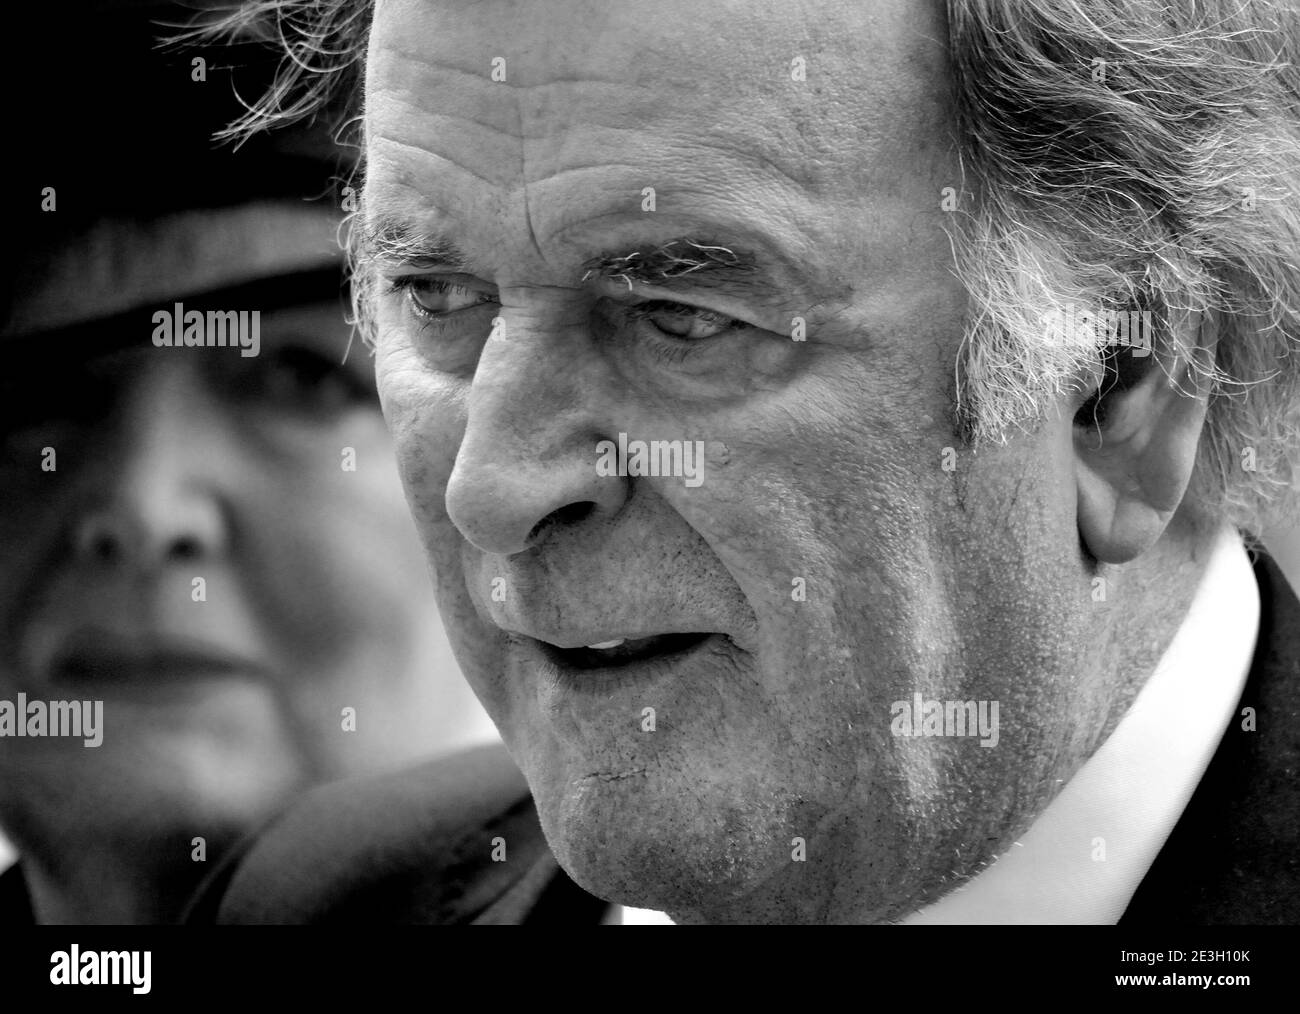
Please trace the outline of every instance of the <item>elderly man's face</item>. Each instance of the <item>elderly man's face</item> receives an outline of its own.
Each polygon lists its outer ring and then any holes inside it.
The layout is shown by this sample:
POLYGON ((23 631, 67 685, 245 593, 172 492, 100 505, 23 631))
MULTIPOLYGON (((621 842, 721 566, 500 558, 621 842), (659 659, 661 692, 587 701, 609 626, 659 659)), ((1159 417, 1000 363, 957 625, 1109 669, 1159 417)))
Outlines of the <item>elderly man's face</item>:
POLYGON ((461 663, 533 787, 548 840, 575 878, 598 895, 687 918, 891 919, 941 892, 1007 846, 1086 753, 1107 723, 1105 645, 1086 634, 1098 611, 1077 533, 1070 408, 1031 433, 974 455, 953 431, 954 362, 963 336, 964 290, 953 280, 943 187, 959 188, 941 24, 930 4, 379 3, 367 78, 367 226, 386 249, 374 297, 379 377, 408 492, 461 663), (894 702, 924 699, 999 702, 1000 736, 920 738, 894 735, 894 702), (692 475, 610 475, 598 466, 600 440, 703 442, 703 467, 692 475), (599 257, 722 246, 740 267, 661 272, 653 282, 599 257))

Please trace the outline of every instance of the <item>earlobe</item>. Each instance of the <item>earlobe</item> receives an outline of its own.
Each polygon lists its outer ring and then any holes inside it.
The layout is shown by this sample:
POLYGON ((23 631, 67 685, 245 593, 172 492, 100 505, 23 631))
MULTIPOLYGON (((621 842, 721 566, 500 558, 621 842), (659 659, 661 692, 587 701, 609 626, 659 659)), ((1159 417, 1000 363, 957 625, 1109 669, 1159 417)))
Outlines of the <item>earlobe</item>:
POLYGON ((1170 342, 1179 351, 1163 356, 1151 355, 1142 370, 1132 372, 1129 384, 1116 383, 1113 370, 1097 398, 1076 417, 1074 432, 1078 527, 1083 544, 1098 561, 1114 564, 1127 563, 1148 550, 1161 537, 1181 503, 1191 479, 1208 401, 1197 365, 1212 362, 1218 322, 1210 316, 1184 322, 1196 342, 1170 342))
POLYGON ((1081 455, 1077 460, 1076 471, 1079 531, 1084 544, 1095 558, 1102 562, 1116 564, 1129 562, 1150 548, 1160 537, 1173 515, 1190 479, 1191 467, 1181 468, 1175 460, 1168 461, 1162 475, 1154 463, 1151 472, 1142 474, 1147 455, 1127 453, 1118 449, 1101 462, 1090 460, 1094 455, 1081 455))

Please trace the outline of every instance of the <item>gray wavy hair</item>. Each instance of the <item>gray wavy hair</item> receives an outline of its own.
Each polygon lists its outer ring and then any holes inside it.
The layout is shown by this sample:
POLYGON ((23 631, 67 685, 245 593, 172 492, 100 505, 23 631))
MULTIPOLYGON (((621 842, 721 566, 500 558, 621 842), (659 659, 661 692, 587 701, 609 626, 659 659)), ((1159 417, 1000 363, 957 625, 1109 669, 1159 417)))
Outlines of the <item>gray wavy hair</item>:
MULTIPOLYGON (((1209 399, 1190 495, 1203 511, 1252 532, 1293 513, 1300 452, 1300 49, 1300 7, 1292 0, 947 0, 948 33, 963 180, 953 227, 955 269, 970 294, 971 313, 955 372, 957 421, 970 444, 1004 441, 1014 428, 1033 426, 1055 395, 1105 383, 1115 356, 1043 322, 1085 306, 1095 313, 1149 311, 1157 360, 1179 339, 1175 321, 1188 312, 1214 316, 1220 327, 1216 355, 1194 378, 1209 399)), ((252 0, 208 27, 206 35, 261 35, 286 54, 274 87, 224 133, 233 139, 326 110, 342 96, 341 122, 353 123, 374 0, 252 0)), ((353 250, 355 319, 366 321, 365 251, 353 250)))

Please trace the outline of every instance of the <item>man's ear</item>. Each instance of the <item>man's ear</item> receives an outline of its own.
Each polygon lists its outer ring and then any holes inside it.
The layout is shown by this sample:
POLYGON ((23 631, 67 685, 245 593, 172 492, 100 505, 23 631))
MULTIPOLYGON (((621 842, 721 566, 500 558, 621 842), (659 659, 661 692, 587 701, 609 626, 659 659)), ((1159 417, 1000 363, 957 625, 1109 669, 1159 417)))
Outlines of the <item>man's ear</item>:
POLYGON ((1099 561, 1116 564, 1128 562, 1150 548, 1161 536, 1181 502, 1190 480, 1208 402, 1205 377, 1212 368, 1219 331, 1218 315, 1182 313, 1172 318, 1172 328, 1160 350, 1116 346, 1107 349, 1105 377, 1074 417, 1078 526, 1084 546, 1099 561))

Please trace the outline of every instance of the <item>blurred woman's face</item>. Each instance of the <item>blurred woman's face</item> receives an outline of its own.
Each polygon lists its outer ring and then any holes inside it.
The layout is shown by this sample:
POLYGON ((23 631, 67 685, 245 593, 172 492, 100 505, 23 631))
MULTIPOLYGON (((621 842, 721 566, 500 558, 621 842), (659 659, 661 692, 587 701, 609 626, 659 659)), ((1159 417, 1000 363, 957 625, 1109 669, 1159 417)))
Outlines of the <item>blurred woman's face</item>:
POLYGON ((6 409, 0 500, 0 700, 103 700, 103 745, 87 749, 81 739, 0 737, 0 823, 36 862, 83 840, 95 847, 156 849, 158 865, 189 861, 196 836, 211 850, 258 824, 291 793, 315 781, 378 769, 482 735, 476 704, 446 649, 423 560, 402 495, 366 349, 356 342, 343 362, 349 331, 337 298, 262 314, 260 355, 246 358, 233 348, 154 348, 145 332, 116 351, 86 359, 46 346, 9 380, 24 388, 23 410, 6 409))

